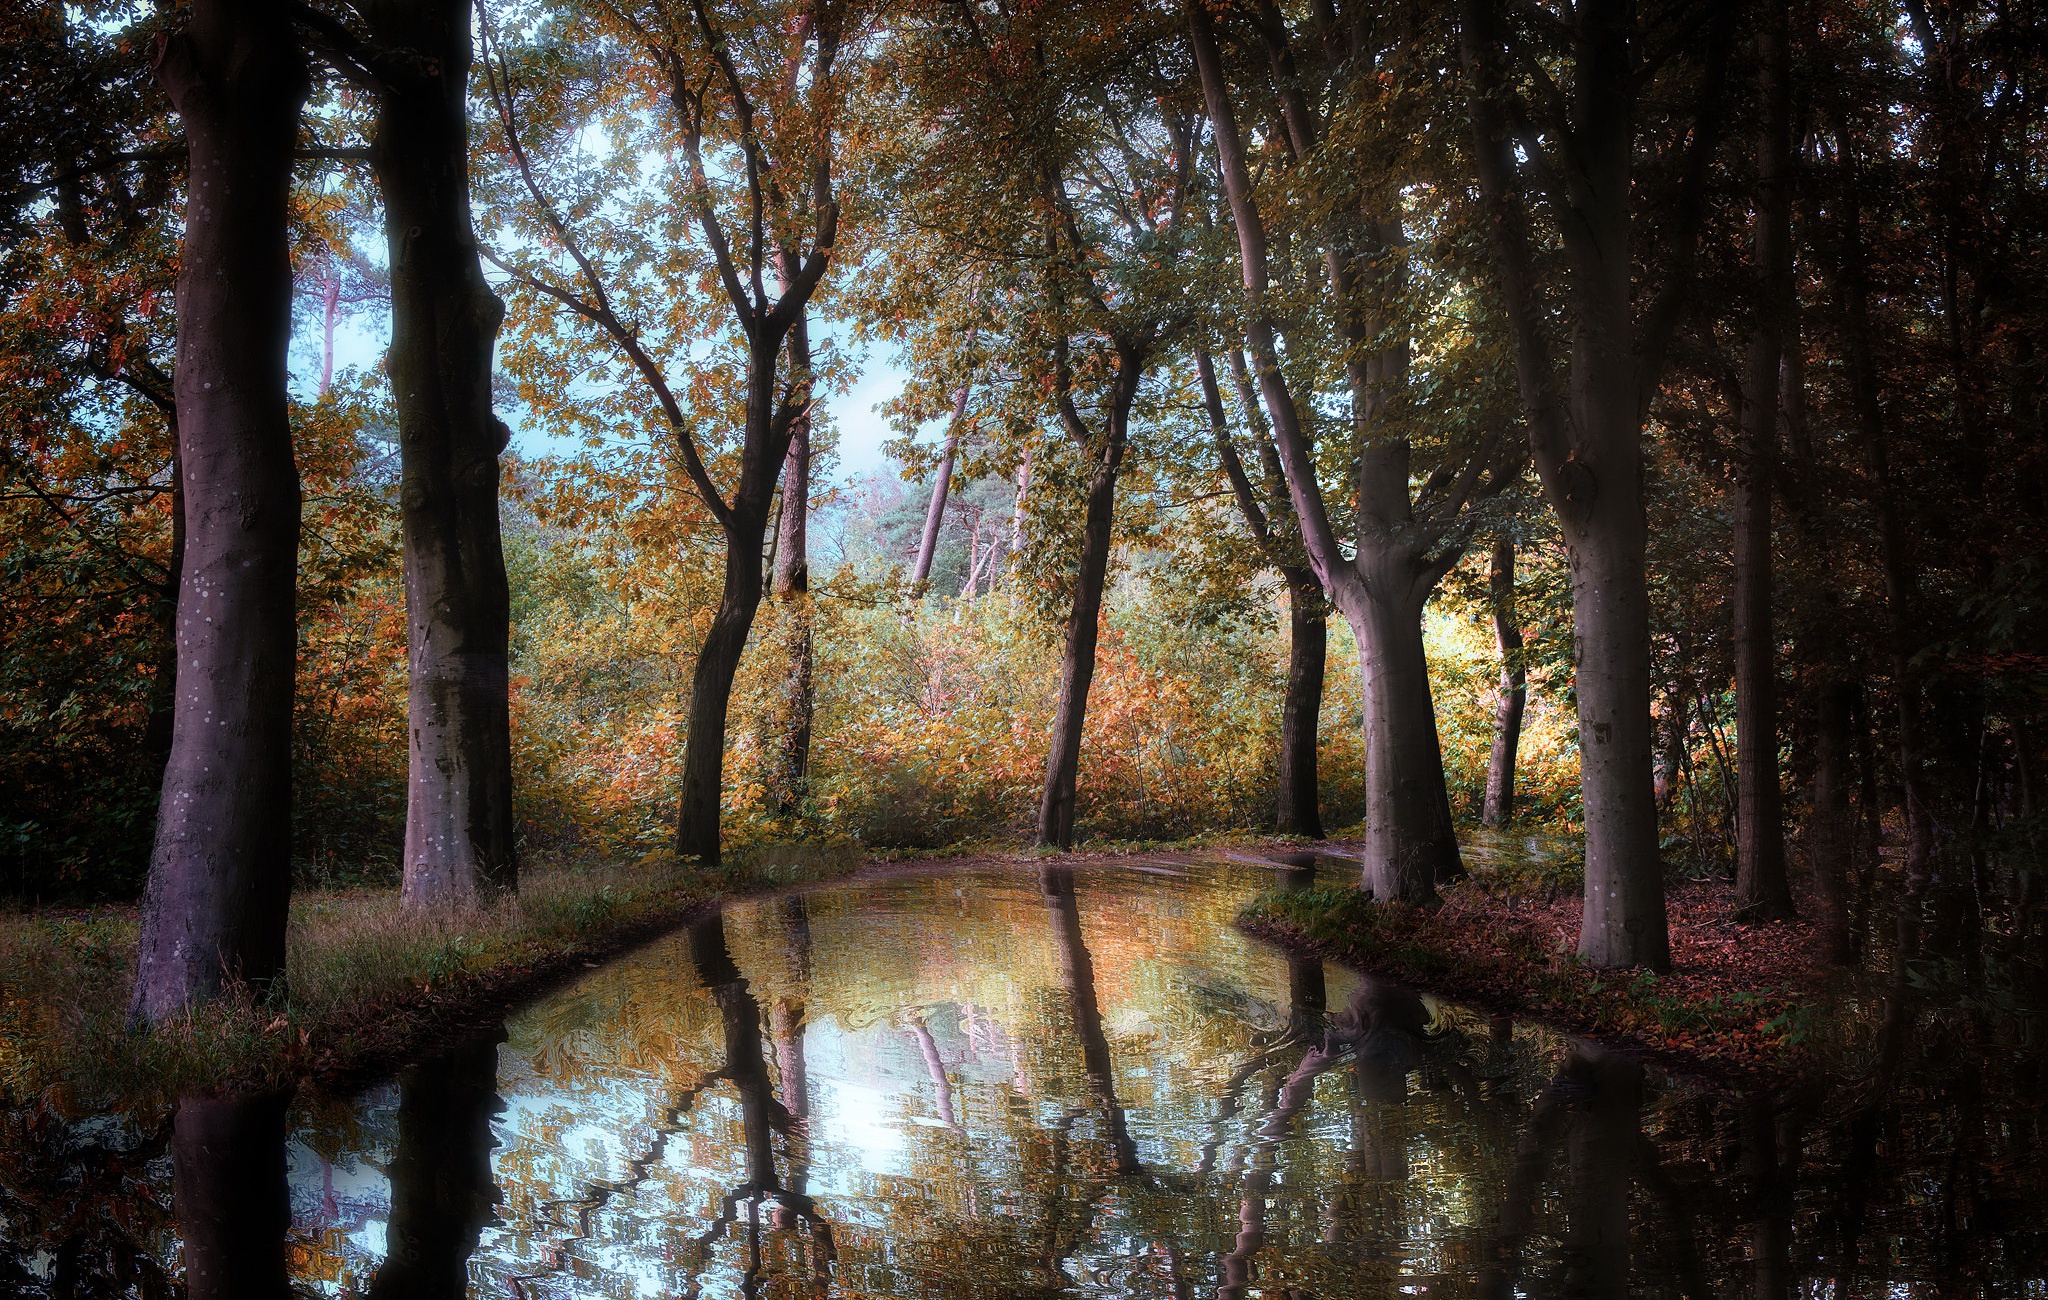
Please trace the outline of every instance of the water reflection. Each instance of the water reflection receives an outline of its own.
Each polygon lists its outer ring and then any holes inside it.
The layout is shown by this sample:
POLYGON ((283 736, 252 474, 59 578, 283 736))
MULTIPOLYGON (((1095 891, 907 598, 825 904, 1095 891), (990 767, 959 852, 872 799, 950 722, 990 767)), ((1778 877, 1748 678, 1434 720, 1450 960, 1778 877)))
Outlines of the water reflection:
POLYGON ((885 881, 736 906, 608 968, 350 1104, 186 1101, 162 1146, 149 1125, 22 1131, 38 1141, 0 1147, 0 1278, 24 1294, 163 1295, 181 1266, 190 1296, 306 1294, 391 1297, 888 1296, 1757 1296, 2043 1292, 2036 1112, 1913 1084, 1904 1042, 1951 1031, 1901 1012, 1875 1075, 1831 1101, 1812 1089, 1772 1098, 1729 1098, 1669 1084, 1630 1058, 1248 942, 1229 923, 1256 890, 1312 883, 1314 858, 1272 864, 1077 872, 1067 867, 885 881), (89 1168, 98 1219, 62 1213, 59 1188, 85 1186, 89 1168), (151 1218, 149 1188, 175 1184, 175 1214, 151 1218), (127 1254, 106 1244, 124 1222, 136 1230, 127 1254))

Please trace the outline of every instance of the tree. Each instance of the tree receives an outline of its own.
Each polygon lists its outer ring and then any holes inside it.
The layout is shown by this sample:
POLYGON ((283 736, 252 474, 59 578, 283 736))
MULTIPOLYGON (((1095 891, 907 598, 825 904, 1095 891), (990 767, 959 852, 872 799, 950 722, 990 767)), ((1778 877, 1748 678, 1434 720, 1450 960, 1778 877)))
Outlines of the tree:
MULTIPOLYGON (((489 76, 506 148, 537 233, 562 253, 552 268, 531 257, 493 259, 530 294, 568 309, 602 334, 650 394, 692 486, 724 540, 724 571, 720 602, 697 657, 690 692, 676 838, 677 854, 708 863, 718 862, 726 723, 733 680, 764 591, 764 541, 794 430, 812 405, 810 373, 782 377, 783 352, 832 261, 840 224, 833 169, 839 126, 841 33, 860 28, 859 14, 821 0, 808 4, 740 6, 716 14, 708 3, 683 11, 597 6, 606 35, 637 55, 628 80, 638 95, 662 100, 667 119, 650 147, 669 164, 661 176, 700 236, 706 263, 689 269, 713 280, 728 315, 717 327, 689 319, 690 295, 678 294, 664 340, 648 332, 657 314, 614 303, 640 288, 633 262, 585 239, 572 219, 598 202, 563 208, 549 195, 527 149, 508 62, 489 76), (658 349, 705 328, 727 337, 736 351, 737 465, 729 493, 714 477, 694 392, 671 382, 671 368, 658 349), (780 264, 785 271, 777 293, 764 286, 780 264)), ((614 122, 626 139, 635 139, 645 123, 622 117, 614 122)))
POLYGON ((1461 51, 1474 139, 1473 156, 1538 476, 1561 526, 1574 570, 1577 699, 1587 866, 1580 955, 1597 967, 1669 967, 1669 948, 1651 771, 1649 629, 1643 489, 1643 418, 1664 371, 1669 342, 1692 287, 1705 183, 1714 146, 1729 31, 1726 13, 1636 8, 1613 0, 1581 4, 1562 23, 1510 28, 1492 0, 1467 0, 1462 10, 1461 51), (1561 244, 1563 321, 1545 309, 1538 240, 1524 195, 1536 192, 1561 244), (1685 47, 1698 41, 1706 37, 1690 111, 1645 98, 1647 86, 1672 98, 1685 47), (1677 134, 1648 158, 1645 123, 1678 121, 1677 134), (1556 334, 1569 323, 1566 387, 1558 389, 1556 334), (1676 174, 1656 201, 1640 192, 1659 172, 1676 174), (1636 266, 1646 256, 1648 302, 1638 311, 1636 266), (1555 54, 1567 72, 1563 85, 1554 83, 1540 61, 1555 54), (1653 225, 1636 218, 1655 201, 1668 216, 1653 225), (1660 246, 1644 247, 1643 237, 1666 231, 1660 246), (1639 68, 1662 73, 1646 83, 1639 68))
POLYGON ((392 344, 387 358, 399 423, 401 508, 408 617, 408 774, 403 899, 409 909, 447 912, 516 885, 509 699, 509 595, 498 517, 499 462, 510 432, 492 412, 493 349, 504 307, 484 280, 470 209, 468 76, 472 60, 471 9, 466 0, 360 0, 356 7, 370 40, 312 10, 316 32, 343 73, 376 91, 379 110, 370 158, 383 198, 392 298, 392 344))
POLYGON ((1524 656, 1524 639, 1515 607, 1515 545, 1510 537, 1497 538, 1490 555, 1489 590, 1492 621, 1502 663, 1493 739, 1489 759, 1482 820, 1489 827, 1499 828, 1507 825, 1514 815, 1515 767, 1527 697, 1527 667, 1524 656))
POLYGON ((1281 713, 1275 825, 1280 832, 1322 839, 1317 777, 1321 708, 1327 656, 1326 598, 1300 542, 1286 494, 1285 476, 1238 347, 1229 349, 1230 367, 1246 422, 1251 428, 1263 479, 1255 488, 1236 449, 1209 351, 1198 343, 1195 358, 1204 407, 1219 462, 1241 514, 1262 556, 1278 570, 1288 592, 1290 622, 1288 667, 1281 713))
POLYGON ((282 972, 290 881, 292 701, 296 648, 295 594, 300 498, 285 400, 291 287, 286 211, 299 109, 308 90, 304 65, 284 11, 239 0, 197 0, 188 27, 160 45, 155 68, 184 125, 190 158, 184 244, 180 264, 175 398, 186 532, 177 606, 178 690, 149 881, 143 904, 138 965, 131 1016, 156 1023, 241 981, 261 988, 282 972))
POLYGON ((1756 284, 1755 317, 1741 383, 1741 445, 1734 488, 1734 632, 1739 800, 1736 895, 1737 916, 1756 921, 1788 920, 1794 912, 1786 873, 1778 752, 1777 627, 1772 608, 1774 470, 1780 454, 1780 396, 1786 349, 1785 328, 1793 303, 1791 228, 1791 96, 1786 3, 1771 4, 1756 37, 1759 109, 1752 254, 1756 284))
MULTIPOLYGON (((1402 274, 1396 269, 1361 277, 1362 256, 1346 225, 1312 233, 1323 248, 1333 316, 1348 345, 1343 359, 1353 433, 1346 467, 1354 525, 1347 557, 1323 493, 1311 425, 1283 367, 1281 318, 1273 300, 1269 230, 1240 130, 1215 25, 1205 4, 1194 0, 1186 7, 1196 66, 1214 132, 1217 168, 1236 234, 1244 293, 1243 327, 1309 562, 1330 600, 1349 622, 1360 650, 1367 757, 1365 881, 1380 899, 1426 904, 1435 898, 1435 883, 1460 871, 1420 625, 1427 597, 1461 555, 1475 518, 1474 504, 1505 489, 1522 470, 1512 443, 1498 426, 1447 452, 1417 488, 1410 480, 1415 446, 1396 410, 1408 381, 1410 349, 1400 304, 1402 274)), ((1279 92, 1288 156, 1305 165, 1320 146, 1326 129, 1303 94, 1284 24, 1269 6, 1259 24, 1279 92)), ((1390 169, 1355 182, 1364 232, 1382 264, 1398 261, 1405 241, 1401 175, 1390 169)), ((1353 77, 1373 81, 1364 68, 1353 68, 1353 77)))

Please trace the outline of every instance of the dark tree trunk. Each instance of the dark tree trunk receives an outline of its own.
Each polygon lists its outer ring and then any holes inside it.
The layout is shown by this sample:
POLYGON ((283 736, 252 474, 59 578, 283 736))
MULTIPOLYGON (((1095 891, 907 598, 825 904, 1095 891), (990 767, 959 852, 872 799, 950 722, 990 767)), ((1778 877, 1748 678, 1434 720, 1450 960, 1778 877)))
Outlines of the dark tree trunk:
POLYGON ((491 410, 493 349, 504 309, 483 278, 470 212, 467 103, 472 11, 463 0, 369 0, 360 7, 376 39, 387 47, 418 52, 424 70, 391 84, 382 94, 372 158, 384 201, 392 290, 392 344, 387 358, 400 430, 402 515, 409 645, 408 792, 402 899, 408 909, 443 911, 468 905, 517 884, 509 713, 509 592, 499 522, 500 462, 510 432, 491 410))
POLYGON ((1516 610, 1514 580, 1515 551, 1512 541, 1505 538, 1496 541, 1490 560, 1490 588, 1492 621, 1502 663, 1483 809, 1484 825, 1497 828, 1507 825, 1514 815, 1515 769, 1527 697, 1524 644, 1516 610))
POLYGON ((687 712, 683 783, 678 816, 677 855, 711 866, 720 861, 720 824, 726 727, 732 684, 764 592, 762 546, 767 528, 767 504, 764 500, 747 509, 735 507, 726 530, 725 569, 720 601, 694 667, 687 712))
POLYGON ((226 1099, 187 1097, 180 1102, 174 1121, 172 1152, 175 1209, 185 1269, 184 1294, 190 1300, 290 1300, 286 1247, 291 1220, 286 1170, 286 1096, 280 1094, 251 1098, 226 1099))
POLYGON ((1282 707, 1278 771, 1276 828, 1281 832, 1320 840, 1324 835, 1319 808, 1319 726, 1327 657, 1327 607, 1324 594, 1313 573, 1304 567, 1288 566, 1281 571, 1289 591, 1290 629, 1288 672, 1282 707))
POLYGON ((1436 899, 1435 883, 1462 873, 1449 805, 1421 627, 1422 609, 1427 592, 1401 553, 1373 555, 1361 548, 1360 568, 1371 558, 1389 562, 1361 583, 1339 582, 1335 600, 1349 622, 1360 650, 1365 741, 1366 821, 1363 879, 1378 900, 1427 905, 1436 899))
POLYGON ((1823 682, 1818 693, 1810 813, 1806 831, 1806 846, 1822 913, 1821 922, 1828 960, 1839 965, 1853 964, 1857 957, 1849 913, 1849 884, 1856 837, 1849 796, 1852 779, 1851 735, 1856 687, 1844 677, 1832 675, 1823 682))
POLYGON ((1095 666, 1100 617, 1111 550, 1115 492, 1124 450, 1132 381, 1127 385, 1119 382, 1108 421, 1107 436, 1087 489, 1081 552, 1067 628, 1060 683, 1035 840, 1041 846, 1070 849, 1074 838, 1079 758, 1088 697, 1095 666))
POLYGON ((1563 1246, 1569 1264, 1562 1293, 1580 1297, 1611 1297, 1617 1300, 1630 1295, 1630 1190, 1640 1158, 1642 1066, 1635 1058, 1574 1040, 1561 1073, 1573 1083, 1578 1094, 1567 1122, 1565 1141, 1568 1165, 1563 1246))
MULTIPOLYGON (((1407 351, 1401 345, 1376 355, 1353 378, 1353 418, 1363 451, 1358 461, 1356 559, 1343 555, 1323 500, 1309 436, 1280 366, 1278 336, 1266 299, 1270 286, 1267 233, 1259 210, 1212 21, 1203 5, 1189 4, 1187 14, 1195 66, 1215 135, 1219 169, 1236 228, 1246 305, 1244 333, 1310 567, 1357 637, 1364 686, 1368 831, 1362 875, 1378 899, 1425 903, 1435 899, 1435 881, 1461 873, 1419 628, 1424 601, 1457 554, 1456 546, 1440 546, 1450 529, 1416 517, 1409 479, 1409 443, 1399 438, 1376 439, 1377 410, 1404 381, 1407 351)), ((1331 276, 1340 314, 1353 309, 1339 259, 1331 260, 1331 276)), ((1447 509, 1452 519, 1472 489, 1469 482, 1447 509)), ((1386 230, 1399 229, 1391 208, 1381 223, 1386 230)))
POLYGON ((1205 345, 1196 344, 1196 362, 1206 410, 1220 462, 1242 514, 1262 555, 1278 569, 1289 591, 1290 633, 1288 677, 1283 701, 1277 779, 1276 828, 1283 833, 1321 839, 1318 771, 1320 714, 1327 659, 1327 599, 1294 531, 1283 527, 1289 513, 1284 474, 1238 348, 1230 348, 1230 364, 1240 401, 1256 442, 1266 482, 1264 495, 1255 489, 1231 434, 1212 360, 1205 345))
POLYGON ((460 1300, 469 1293, 467 1263, 500 1197, 491 1171, 492 1117, 504 1108, 496 1093, 498 1045, 507 1037, 501 1027, 461 1047, 412 1067, 400 1078, 397 1143, 389 1171, 393 1204, 387 1229, 387 1255, 368 1288, 369 1300, 460 1300))
POLYGON ((1736 774, 1738 783, 1736 914, 1739 920, 1768 922, 1791 919, 1794 910, 1786 873, 1778 752, 1772 520, 1785 325, 1792 289, 1790 96, 1785 5, 1773 5, 1758 36, 1760 127, 1757 155, 1753 258, 1756 283, 1756 317, 1743 378, 1740 438, 1734 487, 1733 606, 1737 736, 1736 774))
MULTIPOLYGON (((808 590, 807 522, 811 480, 811 418, 808 410, 795 419, 783 468, 781 500, 771 591, 784 608, 787 663, 784 687, 784 730, 776 757, 777 767, 771 787, 774 811, 780 816, 792 816, 800 810, 808 793, 808 768, 812 738, 815 695, 813 610, 808 590)), ((790 367, 800 375, 810 375, 812 364, 806 313, 802 313, 791 331, 788 346, 790 367)))
POLYGON ((285 10, 242 0, 196 0, 188 27, 161 46, 155 68, 182 121, 189 152, 188 200, 179 280, 176 398, 187 538, 178 594, 178 695, 142 921, 131 1017, 151 1024, 214 997, 231 981, 264 986, 282 973, 291 866, 291 732, 296 646, 295 586, 301 499, 287 411, 286 370, 292 286, 286 221, 292 152, 308 81, 285 10))
MULTIPOLYGON (((793 436, 794 423, 809 404, 809 377, 804 375, 788 405, 778 404, 778 362, 785 334, 759 328, 750 343, 749 384, 739 481, 730 505, 719 512, 727 553, 720 601, 696 662, 688 705, 682 788, 678 811, 677 854, 710 866, 720 860, 720 827, 726 726, 733 680, 764 593, 764 546, 775 488, 793 436)), ((784 331, 793 327, 804 306, 785 294, 782 305, 794 313, 784 331)))
POLYGON ((1503 42, 1495 0, 1465 0, 1461 36, 1476 165, 1536 468, 1563 532, 1572 564, 1582 802, 1586 832, 1586 883, 1579 955, 1595 967, 1669 968, 1670 955, 1652 771, 1643 432, 1645 413, 1692 282, 1729 28, 1725 9, 1708 26, 1706 75, 1679 186, 1665 218, 1671 260, 1638 321, 1634 221, 1640 81, 1637 18, 1625 0, 1588 0, 1572 10, 1569 94, 1542 132, 1570 136, 1571 148, 1547 160, 1566 174, 1561 183, 1545 177, 1563 246, 1563 288, 1571 319, 1565 391, 1557 391, 1558 356, 1540 301, 1535 245, 1504 111, 1503 42))
POLYGON ((171 545, 163 580, 152 613, 163 639, 149 698, 149 710, 142 739, 142 749, 152 782, 159 786, 171 752, 174 725, 178 660, 177 601, 184 561, 185 532, 182 472, 176 442, 178 434, 174 407, 166 412, 172 443, 170 459, 170 501, 171 545))

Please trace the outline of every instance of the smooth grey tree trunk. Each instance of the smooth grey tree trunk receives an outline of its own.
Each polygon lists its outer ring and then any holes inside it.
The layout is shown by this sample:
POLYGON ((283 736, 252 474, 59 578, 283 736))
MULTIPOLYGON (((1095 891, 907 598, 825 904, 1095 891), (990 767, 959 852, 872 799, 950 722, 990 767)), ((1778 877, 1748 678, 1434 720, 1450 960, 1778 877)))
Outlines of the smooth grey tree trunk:
POLYGON ((179 281, 175 396, 186 536, 177 607, 177 697, 141 927, 131 1019, 152 1024, 217 996, 231 983, 266 986, 283 972, 291 864, 291 739, 297 635, 295 589, 301 501, 287 409, 286 372, 292 286, 286 218, 291 156, 308 79, 285 10, 244 0, 195 0, 188 26, 161 44, 155 71, 180 116, 189 151, 188 194, 179 281))
POLYGON ((956 391, 952 414, 936 472, 911 579, 912 591, 921 590, 928 581, 949 495, 951 479, 970 393, 970 385, 963 382, 956 391))
MULTIPOLYGON (((1214 132, 1219 166, 1237 234, 1246 301, 1245 339, 1310 566, 1359 641, 1364 693, 1368 819, 1363 880, 1379 899, 1424 904, 1434 902, 1436 881, 1462 872, 1450 816, 1421 636, 1422 602, 1459 553, 1448 522, 1415 519, 1408 478, 1409 444, 1394 438, 1372 441, 1376 410, 1404 374, 1405 348, 1378 355, 1353 384, 1354 423, 1362 430, 1357 480, 1355 558, 1343 555, 1324 503, 1309 437, 1280 366, 1277 333, 1266 300, 1270 280, 1267 242, 1211 19, 1200 3, 1186 6, 1194 60, 1214 132)), ((1478 475, 1466 475, 1443 518, 1453 520, 1479 484, 1478 475)), ((1332 264, 1333 289, 1347 310, 1342 275, 1332 264)))
POLYGON ((1512 821, 1515 804, 1515 771, 1527 697, 1527 679, 1523 639, 1516 608, 1514 579, 1515 549, 1512 541, 1504 537, 1496 541, 1490 559, 1489 588, 1492 622, 1502 663, 1483 806, 1483 824, 1498 829, 1512 821))
POLYGON ((1757 40, 1760 116, 1752 257, 1756 283, 1756 313, 1742 382, 1741 439, 1733 488, 1733 632, 1737 718, 1736 763, 1738 798, 1735 909, 1738 919, 1761 922, 1788 920, 1795 914, 1786 871, 1778 752, 1776 634, 1773 612, 1773 509, 1785 323, 1792 294, 1790 94, 1785 4, 1772 4, 1757 40))
MULTIPOLYGON (((793 421, 790 443, 784 462, 771 592, 784 609, 786 660, 784 688, 784 724, 771 785, 773 808, 779 816, 794 816, 806 799, 815 702, 813 609, 808 589, 808 509, 811 486, 811 414, 808 410, 793 421)), ((789 365, 799 374, 810 375, 812 365, 807 312, 800 314, 788 341, 789 365)), ((792 277, 785 271, 784 284, 792 277)))
POLYGON ((422 70, 391 78, 381 97, 372 160, 384 199, 392 291, 392 344, 387 358, 400 430, 402 519, 408 627, 408 790, 402 899, 407 910, 438 912, 464 907, 517 885, 509 709, 509 593, 499 521, 500 460, 510 432, 491 410, 493 350, 504 307, 484 280, 470 213, 467 96, 472 52, 470 7, 461 0, 371 0, 360 7, 379 44, 419 54, 422 70))

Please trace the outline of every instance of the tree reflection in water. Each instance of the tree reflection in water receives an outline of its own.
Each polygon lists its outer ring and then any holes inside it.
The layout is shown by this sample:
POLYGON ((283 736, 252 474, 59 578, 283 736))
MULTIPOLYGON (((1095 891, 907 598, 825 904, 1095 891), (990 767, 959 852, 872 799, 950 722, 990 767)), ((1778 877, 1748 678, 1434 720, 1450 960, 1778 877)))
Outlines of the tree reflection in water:
POLYGON ((1117 1297, 1796 1296, 2043 1290, 2038 1106, 1999 1090, 1998 1058, 1961 1053, 1995 1022, 1875 1002, 1874 1071, 1851 1085, 1740 1099, 1671 1084, 1626 1055, 1442 1004, 1422 994, 1256 945, 1230 924, 1254 890, 1311 884, 1313 857, 1260 871, 1186 866, 1183 878, 1042 864, 1032 870, 882 881, 735 906, 520 1013, 495 1037, 423 1063, 349 1107, 314 1110, 288 1142, 283 1101, 185 1103, 169 1143, 65 1136, 61 1123, 15 1124, 30 1141, 0 1146, 0 1280, 27 1295, 167 1295, 180 1234, 190 1295, 282 1295, 287 1266, 301 1292, 337 1296, 586 1296, 1117 1297), (176 1165, 176 1224, 166 1186, 122 1209, 72 1213, 75 1186, 112 1200, 176 1165), (286 1165, 302 1174, 286 1253, 286 1165), (91 1170, 64 1172, 65 1152, 97 1151, 91 1170))

